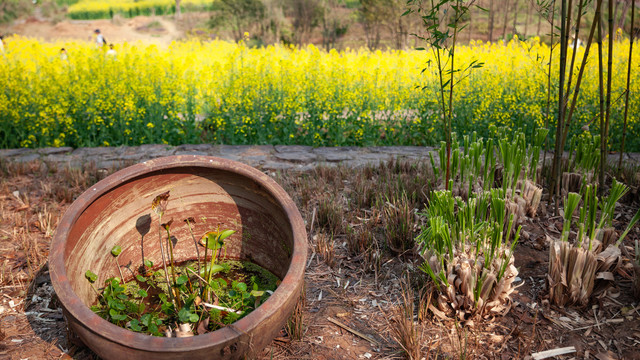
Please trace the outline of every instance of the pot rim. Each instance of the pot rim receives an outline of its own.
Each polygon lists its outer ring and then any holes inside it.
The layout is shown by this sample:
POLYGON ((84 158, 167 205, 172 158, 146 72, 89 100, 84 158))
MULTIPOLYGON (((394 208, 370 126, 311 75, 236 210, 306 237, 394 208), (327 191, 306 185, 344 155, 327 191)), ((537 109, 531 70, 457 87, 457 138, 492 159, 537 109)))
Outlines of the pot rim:
POLYGON ((118 171, 93 185, 78 197, 67 210, 58 225, 50 246, 49 269, 53 287, 64 309, 90 331, 100 335, 113 342, 135 349, 153 350, 159 352, 178 352, 206 348, 225 343, 235 339, 239 341, 241 337, 277 312, 280 304, 292 296, 297 296, 304 276, 307 253, 307 238, 305 226, 301 216, 292 199, 271 177, 254 168, 239 162, 218 157, 195 155, 176 155, 145 161, 118 171), (186 167, 203 167, 237 174, 248 178, 259 184, 274 198, 290 220, 294 243, 291 264, 280 284, 271 296, 255 310, 230 326, 208 333, 191 337, 179 338, 156 337, 135 332, 120 327, 102 318, 89 309, 74 292, 68 280, 64 262, 64 246, 70 230, 87 207, 100 197, 118 185, 152 172, 186 167))

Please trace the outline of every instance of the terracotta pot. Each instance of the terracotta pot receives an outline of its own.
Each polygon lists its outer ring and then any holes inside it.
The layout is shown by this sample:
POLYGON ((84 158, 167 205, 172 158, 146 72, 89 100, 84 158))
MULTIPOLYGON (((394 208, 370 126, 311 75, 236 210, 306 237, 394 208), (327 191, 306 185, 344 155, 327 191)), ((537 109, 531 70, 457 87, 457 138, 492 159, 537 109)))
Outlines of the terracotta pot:
POLYGON ((304 223, 293 201, 277 183, 258 170, 234 161, 206 156, 174 156, 147 161, 116 172, 85 191, 70 207, 62 218, 52 241, 49 262, 52 283, 62 305, 69 326, 88 347, 104 359, 235 359, 257 355, 278 333, 290 315, 298 299, 303 285, 307 246, 304 223), (158 236, 158 218, 151 208, 153 198, 169 189, 170 196, 163 222, 173 219, 172 234, 179 240, 174 249, 174 256, 178 262, 195 258, 195 248, 184 219, 195 217, 194 233, 197 238, 218 226, 237 231, 228 239, 227 258, 249 260, 269 270, 283 280, 271 297, 255 310, 232 325, 207 334, 186 338, 169 338, 153 337, 121 328, 101 318, 88 308, 96 302, 96 295, 84 275, 88 269, 99 275, 96 284, 103 284, 107 278, 120 275, 109 250, 116 244, 123 248, 117 261, 131 270, 121 269, 131 276, 147 258, 157 266, 162 264, 158 236))

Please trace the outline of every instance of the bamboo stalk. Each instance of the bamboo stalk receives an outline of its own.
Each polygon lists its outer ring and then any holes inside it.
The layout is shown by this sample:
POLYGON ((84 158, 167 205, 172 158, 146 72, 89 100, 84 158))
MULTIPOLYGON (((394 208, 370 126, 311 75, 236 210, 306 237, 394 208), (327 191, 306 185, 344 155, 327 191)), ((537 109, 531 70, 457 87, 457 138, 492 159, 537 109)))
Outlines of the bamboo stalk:
MULTIPOLYGON (((449 54, 451 61, 451 71, 449 83, 450 92, 449 93, 449 100, 447 120, 446 123, 448 128, 447 131, 447 168, 445 189, 451 190, 448 186, 450 176, 450 167, 451 145, 451 129, 453 105, 454 79, 455 70, 454 66, 455 56, 455 51, 457 39, 458 31, 458 27, 457 25, 459 18, 458 10, 456 10, 455 18, 454 23, 454 32, 452 46, 451 50, 449 54)), ((456 2, 456 9, 459 9, 460 5, 460 1, 458 0, 456 2)))
POLYGON ((628 62, 627 75, 626 87, 625 98, 625 108, 623 120, 623 129, 621 143, 621 147, 619 156, 618 169, 619 174, 622 164, 622 160, 624 151, 626 131, 627 127, 627 123, 629 103, 630 81, 632 56, 635 31, 634 26, 635 0, 631 0, 631 22, 630 41, 628 62))
MULTIPOLYGON (((612 11, 613 7, 613 0, 608 0, 608 23, 609 35, 607 63, 607 83, 606 106, 606 112, 605 125, 603 130, 604 136, 604 147, 601 151, 605 152, 602 156, 604 157, 602 164, 602 177, 604 174, 604 168, 606 164, 606 152, 608 150, 608 144, 609 128, 611 113, 611 98, 612 76, 613 51, 614 33, 614 12, 612 11)), ((602 178, 603 183, 601 185, 605 182, 602 178)))
POLYGON ((597 0, 596 9, 596 13, 594 16, 594 20, 591 27, 589 37, 585 49, 581 65, 576 82, 572 101, 567 118, 567 121, 563 132, 562 145, 564 147, 569 130, 569 125, 571 120, 577 103, 577 99, 581 82, 583 76, 584 70, 586 66, 590 49, 595 31, 596 26, 599 26, 599 16, 601 9, 602 0, 597 0))
MULTIPOLYGON (((567 92, 565 102, 565 112, 566 110, 566 106, 568 102, 571 91, 571 86, 576 55, 578 50, 577 45, 582 15, 582 9, 584 4, 584 0, 579 0, 578 11, 576 18, 573 46, 572 47, 573 49, 571 58, 571 62, 569 68, 569 77, 567 83, 567 92)), ((571 14, 571 3, 569 6, 569 14, 571 14)), ((567 38, 569 34, 567 30, 567 38)), ((575 92, 578 89, 574 89, 575 92)), ((570 119, 567 120, 570 121, 570 119)))
POLYGON ((564 125, 564 91, 566 71, 567 50, 569 25, 570 15, 567 15, 567 0, 562 0, 561 5, 561 21, 560 50, 559 75, 558 114, 558 120, 556 126, 556 133, 555 146, 552 170, 552 183, 550 195, 550 199, 554 197, 555 209, 555 215, 559 210, 559 202, 560 170, 560 166, 563 150, 561 147, 561 132, 564 125))
MULTIPOLYGON (((545 121, 545 128, 549 129, 550 115, 551 93, 551 72, 553 56, 553 51, 554 47, 553 43, 554 37, 554 29, 555 7, 555 0, 553 0, 552 6, 551 29, 551 41, 549 59, 549 63, 547 81, 547 101, 545 121)), ((543 160, 542 169, 544 169, 546 165, 546 155, 549 150, 549 138, 547 137, 545 141, 545 154, 543 160)), ((548 198, 547 207, 550 204, 553 196, 553 175, 551 175, 548 182, 551 186, 551 191, 548 198)), ((538 25, 538 34, 540 30, 538 25)))
POLYGON ((600 100, 599 104, 600 108, 600 127, 601 139, 600 157, 601 157, 599 173, 599 185, 598 191, 602 193, 604 186, 604 169, 606 161, 605 136, 603 129, 604 129, 604 91, 603 82, 604 84, 603 75, 602 52, 602 14, 597 12, 598 22, 598 30, 597 37, 598 41, 599 79, 599 90, 600 100))

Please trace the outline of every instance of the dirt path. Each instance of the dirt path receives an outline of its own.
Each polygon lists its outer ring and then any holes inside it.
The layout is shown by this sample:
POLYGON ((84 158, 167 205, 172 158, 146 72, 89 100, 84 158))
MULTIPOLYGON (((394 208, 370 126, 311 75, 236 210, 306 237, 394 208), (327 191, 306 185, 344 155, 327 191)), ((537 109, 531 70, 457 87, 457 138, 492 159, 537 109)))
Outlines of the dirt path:
POLYGON ((34 16, 27 19, 18 21, 13 24, 0 26, 0 33, 7 34, 12 34, 39 39, 48 42, 53 42, 59 40, 80 40, 91 41, 94 29, 100 29, 109 43, 117 43, 141 41, 148 44, 155 44, 161 46, 167 46, 173 41, 181 38, 183 34, 176 26, 175 22, 170 18, 140 16, 132 19, 118 18, 111 20, 66 20, 55 24, 38 16, 34 16))

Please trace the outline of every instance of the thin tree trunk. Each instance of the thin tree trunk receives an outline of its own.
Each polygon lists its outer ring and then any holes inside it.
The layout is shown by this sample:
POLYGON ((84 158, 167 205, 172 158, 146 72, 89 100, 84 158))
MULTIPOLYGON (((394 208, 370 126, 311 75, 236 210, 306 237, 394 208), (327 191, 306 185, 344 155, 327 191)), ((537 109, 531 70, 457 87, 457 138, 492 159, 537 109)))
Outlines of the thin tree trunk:
POLYGON ((598 49, 599 71, 599 90, 600 100, 599 104, 600 116, 601 148, 601 157, 599 173, 599 186, 598 190, 601 195, 604 187, 604 173, 606 158, 605 136, 604 129, 604 102, 605 97, 604 94, 603 66, 602 33, 602 17, 601 13, 598 13, 599 18, 598 25, 598 49))
POLYGON ((503 22, 502 37, 504 41, 506 38, 506 32, 508 19, 509 9, 510 0, 506 0, 504 12, 504 18, 503 22))
MULTIPOLYGON (((615 27, 618 28, 624 29, 624 23, 626 19, 626 15, 628 11, 630 5, 635 5, 635 1, 633 0, 627 0, 622 10, 622 12, 619 18, 618 25, 615 27)), ((633 20, 632 22, 632 29, 633 27, 633 20)), ((633 19, 633 15, 632 13, 632 17, 633 19)))
MULTIPOLYGON (((447 139, 447 156, 446 181, 445 190, 452 190, 449 186, 449 180, 451 176, 450 172, 451 156, 451 146, 452 141, 451 134, 452 127, 453 107, 454 78, 455 70, 455 54, 458 32, 458 14, 456 10, 454 18, 453 36, 450 57, 451 61, 449 85, 449 89, 448 110, 449 111, 447 123, 448 131, 446 135, 447 139)), ((459 9, 460 4, 460 0, 456 1, 456 5, 459 9)))
POLYGON ((470 43, 472 39, 473 25, 473 13, 472 9, 474 8, 469 8, 469 15, 468 34, 468 42, 470 43))
POLYGON ((538 37, 541 37, 541 29, 542 17, 539 13, 538 15, 537 31, 536 33, 538 37))
MULTIPOLYGON (((591 27, 590 32, 585 48, 585 53, 584 53, 573 94, 573 99, 570 107, 568 116, 566 118, 565 124, 565 128, 563 133, 562 146, 564 147, 569 130, 569 125, 572 119, 572 116, 575 109, 577 103, 577 99, 581 82, 583 75, 588 60, 589 52, 593 41, 594 33, 595 35, 596 26, 600 26, 599 20, 599 16, 601 9, 602 0, 597 0, 596 12, 594 16, 594 20, 591 27)), ((584 4, 584 1, 581 1, 581 4, 584 4)))
POLYGON ((176 19, 179 19, 181 16, 181 1, 183 0, 175 0, 175 15, 176 19))
POLYGON ((564 97, 564 88, 566 73, 566 69, 569 33, 571 24, 572 0, 568 0, 568 8, 567 5, 567 0, 562 0, 561 5, 561 30, 560 41, 559 86, 559 93, 558 98, 559 104, 558 119, 556 131, 556 152, 554 155, 554 160, 557 156, 554 177, 555 175, 556 195, 556 199, 555 203, 556 211, 558 215, 559 198, 560 192, 559 192, 561 176, 561 162, 564 149, 561 145, 561 138, 559 128, 561 132, 564 125, 565 106, 564 97))
MULTIPOLYGON (((627 77, 625 99, 625 106, 621 144, 618 167, 618 172, 620 172, 624 150, 627 125, 627 120, 629 104, 630 80, 631 67, 633 46, 634 40, 634 32, 633 30, 634 26, 635 0, 631 0, 632 4, 631 9, 631 22, 630 41, 628 62, 627 77)), ((625 8, 624 14, 627 8, 625 8)))
MULTIPOLYGON (((556 126, 555 142, 555 146, 552 170, 552 182, 551 195, 554 195, 555 211, 556 215, 558 214, 559 202, 559 193, 561 169, 561 161, 564 149, 561 148, 562 131, 564 124, 565 105, 564 96, 564 91, 566 71, 568 37, 568 33, 570 24, 570 16, 571 12, 567 13, 567 0, 561 0, 561 19, 560 50, 559 75, 558 114, 558 118, 556 126)), ((571 0, 569 0, 569 5, 571 5, 571 0)))
POLYGON ((398 43, 398 49, 400 50, 405 49, 406 45, 406 25, 404 22, 405 17, 398 17, 397 29, 398 43))
POLYGON ((518 7, 518 0, 514 0, 513 9, 513 22, 512 26, 513 30, 513 34, 517 34, 516 23, 517 23, 518 7))
MULTIPOLYGON (((571 61, 569 69, 569 75, 567 83, 567 89, 565 103, 568 103, 571 90, 571 86, 576 55, 578 50, 578 40, 579 36, 580 24, 582 16, 582 12, 584 0, 579 0, 578 11, 576 15, 576 20, 574 36, 574 40, 572 46, 572 54, 571 61)), ((567 130, 569 125, 570 119, 567 120, 569 121, 565 121, 567 130)), ((569 35, 569 31, 567 31, 567 42, 569 35)), ((571 0, 570 2, 570 14, 571 12, 571 0)), ((565 104, 565 111, 567 109, 565 104)))
MULTIPOLYGON (((609 128, 611 113, 611 99, 612 77, 613 48, 614 36, 615 35, 614 28, 614 14, 611 10, 613 6, 613 0, 608 0, 609 7, 608 18, 609 36, 608 47, 607 70, 607 83, 606 106, 606 115, 604 133, 605 143, 604 151, 608 151, 608 144, 609 128)), ((604 157, 606 160, 607 153, 605 153, 604 157)), ((603 169, 605 165, 603 162, 603 169)))
MULTIPOLYGON (((441 55, 444 51, 443 49, 432 46, 432 50, 434 53, 438 71, 439 89, 439 104, 441 108, 442 123, 444 132, 447 151, 445 186, 445 190, 449 190, 448 186, 450 173, 450 164, 451 134, 447 122, 448 117, 447 115, 445 99, 445 93, 444 64, 441 55)), ((437 19, 432 19, 432 26, 437 27, 440 25, 437 19)))
POLYGON ((525 26, 524 33, 525 36, 529 36, 529 26, 531 18, 531 14, 533 13, 533 4, 534 4, 533 0, 529 0, 529 5, 527 13, 525 26))
POLYGON ((490 1, 489 12, 489 37, 488 41, 491 42, 493 41, 494 20, 494 7, 493 9, 494 0, 488 0, 490 1))
MULTIPOLYGON (((550 54, 548 66, 547 83, 547 101, 545 121, 545 128, 549 129, 550 121, 551 88, 551 74, 553 55, 554 43, 553 45, 554 37, 554 29, 555 7, 555 0, 553 0, 552 4, 551 31, 550 35, 551 39, 550 46, 550 54)), ((553 184, 553 174, 550 174, 547 183, 551 184, 551 189, 547 203, 547 206, 550 206, 552 200, 553 184)), ((546 155, 549 150, 549 136, 545 140, 545 155, 543 158, 543 163, 542 167, 544 170, 546 163, 546 155)))
POLYGON ((615 20, 617 18, 618 10, 620 2, 620 0, 616 0, 615 3, 615 9, 613 13, 613 19, 615 20))

